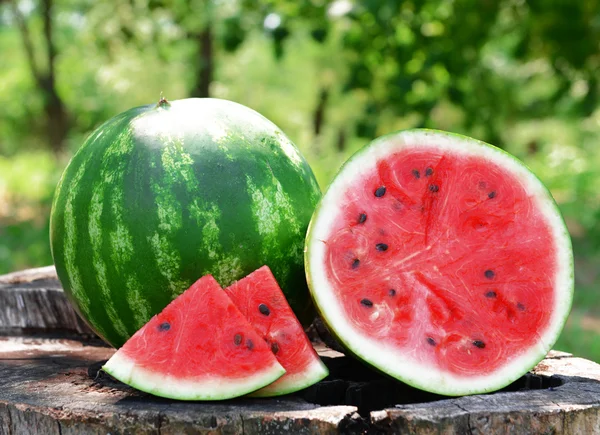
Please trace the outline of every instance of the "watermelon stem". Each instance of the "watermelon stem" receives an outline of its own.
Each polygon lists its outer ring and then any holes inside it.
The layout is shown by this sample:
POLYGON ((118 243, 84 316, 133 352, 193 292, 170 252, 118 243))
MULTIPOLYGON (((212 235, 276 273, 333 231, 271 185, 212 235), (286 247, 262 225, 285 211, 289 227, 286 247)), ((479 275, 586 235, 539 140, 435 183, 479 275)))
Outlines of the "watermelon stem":
POLYGON ((164 99, 162 92, 161 93, 160 98, 158 104, 157 103, 157 108, 163 108, 170 107, 171 104, 169 102, 165 97, 164 99))

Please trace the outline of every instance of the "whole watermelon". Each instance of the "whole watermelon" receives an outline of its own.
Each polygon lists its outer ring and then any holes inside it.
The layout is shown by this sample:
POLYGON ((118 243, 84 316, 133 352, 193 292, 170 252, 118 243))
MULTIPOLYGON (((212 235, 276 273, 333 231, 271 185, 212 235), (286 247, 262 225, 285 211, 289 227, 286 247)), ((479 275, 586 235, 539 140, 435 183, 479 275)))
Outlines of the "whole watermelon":
POLYGON ((294 144, 271 122, 256 112, 240 104, 218 99, 188 99, 169 102, 161 98, 160 103, 131 109, 111 119, 94 131, 69 163, 57 187, 51 213, 50 236, 53 257, 61 283, 80 314, 105 341, 118 347, 200 276, 211 273, 221 285, 227 286, 265 264, 271 268, 297 316, 307 322, 312 309, 304 275, 303 258, 304 238, 309 221, 321 194, 311 169, 294 144))

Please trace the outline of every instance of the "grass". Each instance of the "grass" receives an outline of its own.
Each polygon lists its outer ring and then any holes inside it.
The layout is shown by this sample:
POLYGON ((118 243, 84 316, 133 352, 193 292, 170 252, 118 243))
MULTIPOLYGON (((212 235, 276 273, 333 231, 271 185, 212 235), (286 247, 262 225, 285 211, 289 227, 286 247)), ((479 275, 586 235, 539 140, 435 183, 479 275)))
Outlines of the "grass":
POLYGON ((56 160, 51 153, 39 151, 34 153, 30 152, 18 154, 10 158, 0 157, 0 274, 24 268, 52 264, 49 243, 49 216, 53 191, 62 170, 63 163, 56 160))
POLYGON ((555 349, 566 351, 581 357, 600 362, 600 293, 596 285, 600 274, 600 255, 593 245, 593 240, 583 237, 574 238, 575 266, 575 292, 573 302, 573 308, 563 331, 556 344, 555 349))
POLYGON ((600 317, 587 315, 586 310, 575 305, 562 333, 554 347, 555 349, 568 352, 580 357, 592 360, 596 362, 600 362, 600 317))

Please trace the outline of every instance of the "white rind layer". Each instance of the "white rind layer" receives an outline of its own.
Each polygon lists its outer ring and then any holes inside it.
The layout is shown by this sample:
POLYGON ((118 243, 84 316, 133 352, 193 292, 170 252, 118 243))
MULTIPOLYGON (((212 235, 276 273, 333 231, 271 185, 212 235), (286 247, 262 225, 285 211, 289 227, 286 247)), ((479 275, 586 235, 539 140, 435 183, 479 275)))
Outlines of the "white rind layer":
POLYGON ((573 295, 573 261, 571 241, 562 217, 550 193, 538 178, 521 162, 511 155, 495 147, 467 137, 438 131, 417 129, 400 132, 379 138, 353 156, 341 169, 329 187, 316 210, 308 230, 305 253, 307 279, 315 305, 331 329, 345 347, 373 366, 406 383, 425 390, 446 395, 459 395, 476 394, 497 390, 516 380, 543 359, 557 339, 569 314, 573 295), (326 246, 320 241, 328 238, 339 212, 338 205, 344 202, 346 187, 356 179, 365 178, 376 170, 376 163, 390 154, 410 148, 434 149, 445 153, 486 158, 514 174, 533 199, 545 217, 551 229, 555 243, 558 269, 555 279, 555 301, 549 325, 541 334, 535 345, 509 359, 508 363, 487 375, 475 376, 460 376, 440 369, 433 365, 414 360, 399 350, 361 332, 348 321, 322 266, 325 262, 326 246))
POLYGON ((291 375, 287 375, 281 378, 276 382, 250 394, 253 397, 270 397, 293 393, 294 392, 299 391, 316 383, 325 378, 329 374, 328 370, 322 361, 317 357, 316 357, 305 370, 299 373, 291 375))
POLYGON ((146 369, 137 365, 135 361, 128 357, 121 351, 117 351, 102 368, 105 371, 118 380, 137 389, 157 396, 181 400, 223 400, 244 395, 257 390, 273 382, 282 376, 285 372, 282 366, 276 362, 259 372, 255 372, 244 378, 233 379, 228 377, 220 377, 208 374, 204 379, 190 378, 180 378, 146 369))

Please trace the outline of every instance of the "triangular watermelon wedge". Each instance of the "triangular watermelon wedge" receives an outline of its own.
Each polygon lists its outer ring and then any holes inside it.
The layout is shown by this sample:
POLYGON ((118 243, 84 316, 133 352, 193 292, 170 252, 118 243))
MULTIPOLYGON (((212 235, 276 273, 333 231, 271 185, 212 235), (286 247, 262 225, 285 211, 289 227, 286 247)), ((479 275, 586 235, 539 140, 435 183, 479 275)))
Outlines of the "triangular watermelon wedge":
POLYGON ((286 372, 275 358, 270 348, 242 315, 212 276, 208 275, 201 278, 138 331, 124 344, 102 368, 117 379, 133 387, 157 396, 182 400, 222 400, 247 394, 273 382, 286 372))
POLYGON ((286 369, 286 374, 273 383, 253 393, 253 397, 271 397, 291 393, 305 388, 323 379, 328 375, 328 371, 313 348, 300 323, 293 312, 276 280, 268 266, 264 266, 225 289, 228 296, 270 347, 279 362, 286 369))

